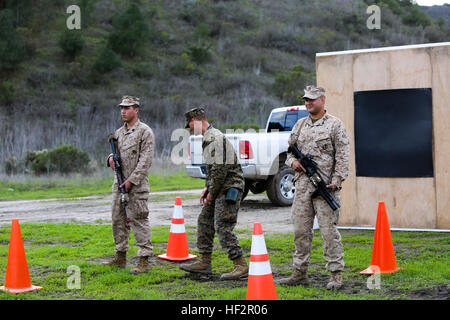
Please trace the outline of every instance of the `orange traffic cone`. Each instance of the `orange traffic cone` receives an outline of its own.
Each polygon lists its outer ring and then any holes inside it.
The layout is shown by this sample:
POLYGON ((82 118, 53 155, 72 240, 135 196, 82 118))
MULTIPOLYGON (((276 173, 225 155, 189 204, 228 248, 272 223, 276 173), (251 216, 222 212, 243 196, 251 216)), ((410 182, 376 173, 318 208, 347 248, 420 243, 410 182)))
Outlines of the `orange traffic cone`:
POLYGON ((180 197, 176 197, 173 216, 172 221, 166 254, 158 255, 159 258, 168 260, 177 261, 182 261, 192 259, 198 257, 195 255, 189 254, 188 250, 188 246, 186 233, 184 224, 184 220, 182 206, 182 202, 180 197))
POLYGON ((261 223, 255 222, 253 231, 251 251, 249 271, 248 276, 247 293, 246 300, 277 300, 277 296, 276 291, 266 246, 262 229, 261 223))
POLYGON ((16 294, 41 289, 42 287, 31 285, 27 263, 18 219, 12 219, 11 233, 10 236, 9 250, 5 281, 5 285, 0 287, 0 290, 16 294))
POLYGON ((384 202, 380 201, 379 203, 377 217, 374 239, 371 264, 368 268, 360 272, 360 274, 388 273, 392 273, 397 271, 401 268, 397 268, 394 249, 388 219, 384 202))

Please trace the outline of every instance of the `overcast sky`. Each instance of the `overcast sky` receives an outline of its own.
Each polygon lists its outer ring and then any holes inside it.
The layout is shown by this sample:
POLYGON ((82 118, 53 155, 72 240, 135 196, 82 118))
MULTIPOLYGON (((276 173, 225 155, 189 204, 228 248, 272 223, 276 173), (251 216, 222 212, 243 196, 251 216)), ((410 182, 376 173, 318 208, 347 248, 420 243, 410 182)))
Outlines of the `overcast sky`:
POLYGON ((422 6, 442 5, 446 3, 450 3, 450 0, 416 0, 416 3, 422 6))

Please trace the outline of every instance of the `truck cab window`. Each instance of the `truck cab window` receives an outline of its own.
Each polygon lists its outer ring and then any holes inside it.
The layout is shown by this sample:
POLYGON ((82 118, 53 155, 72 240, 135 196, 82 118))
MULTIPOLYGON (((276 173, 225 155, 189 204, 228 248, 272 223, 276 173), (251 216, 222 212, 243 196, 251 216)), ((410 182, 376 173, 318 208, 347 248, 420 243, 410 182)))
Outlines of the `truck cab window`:
POLYGON ((291 111, 286 113, 286 118, 284 127, 285 131, 290 131, 297 121, 298 119, 298 112, 296 111, 291 111))
POLYGON ((309 115, 307 110, 294 110, 292 111, 284 111, 276 112, 272 113, 268 125, 267 132, 271 132, 276 130, 281 131, 291 131, 296 122, 300 119, 309 115))
POLYGON ((275 112, 271 114, 271 119, 270 117, 269 124, 267 130, 267 132, 270 132, 278 130, 279 131, 285 131, 284 127, 285 123, 285 120, 286 112, 284 111, 280 112, 275 112))

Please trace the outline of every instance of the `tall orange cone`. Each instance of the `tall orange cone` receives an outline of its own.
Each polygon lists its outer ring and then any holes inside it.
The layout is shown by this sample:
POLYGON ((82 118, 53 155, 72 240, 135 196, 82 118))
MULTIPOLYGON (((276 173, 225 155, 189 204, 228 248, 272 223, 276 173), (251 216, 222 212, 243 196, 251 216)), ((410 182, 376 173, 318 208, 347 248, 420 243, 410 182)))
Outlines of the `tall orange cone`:
POLYGON ((184 219, 182 207, 182 201, 180 197, 176 197, 172 221, 166 254, 158 255, 159 258, 174 261, 182 261, 192 259, 198 257, 195 255, 189 254, 188 249, 187 237, 184 224, 184 219))
POLYGON ((261 223, 255 221, 253 231, 252 240, 250 262, 248 277, 247 292, 246 300, 277 300, 277 296, 276 291, 266 246, 262 229, 261 223))
POLYGON ((367 269, 360 272, 360 274, 372 274, 380 272, 383 273, 393 273, 399 270, 396 264, 395 254, 388 219, 384 201, 379 202, 377 217, 374 239, 371 264, 367 269))
POLYGON ((15 294, 42 289, 42 287, 31 285, 25 252, 18 219, 12 219, 8 258, 5 281, 5 285, 0 287, 0 290, 10 292, 15 294))

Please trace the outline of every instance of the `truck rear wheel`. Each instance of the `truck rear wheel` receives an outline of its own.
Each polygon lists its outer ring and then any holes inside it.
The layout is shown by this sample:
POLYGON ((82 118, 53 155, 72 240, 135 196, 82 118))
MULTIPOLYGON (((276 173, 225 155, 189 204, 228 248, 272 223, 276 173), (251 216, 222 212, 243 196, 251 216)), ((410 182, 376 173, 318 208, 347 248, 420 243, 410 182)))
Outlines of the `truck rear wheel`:
POLYGON ((245 179, 245 186, 242 198, 242 200, 246 197, 249 191, 250 191, 254 194, 262 193, 262 192, 266 191, 267 186, 265 185, 267 184, 266 181, 259 181, 249 180, 245 179))
POLYGON ((247 194, 248 196, 249 188, 247 184, 246 183, 243 191, 241 202, 242 201, 246 198, 247 194))
POLYGON ((283 164, 277 174, 276 174, 268 179, 267 188, 267 195, 271 202, 277 205, 282 206, 288 206, 292 205, 294 197, 295 192, 295 188, 293 180, 295 175, 295 171, 293 169, 289 168, 283 164))

